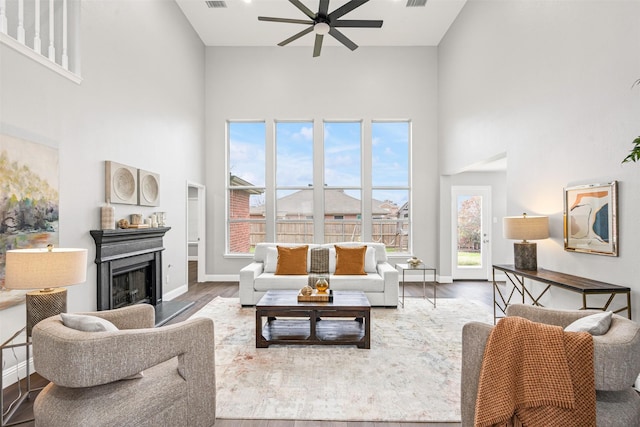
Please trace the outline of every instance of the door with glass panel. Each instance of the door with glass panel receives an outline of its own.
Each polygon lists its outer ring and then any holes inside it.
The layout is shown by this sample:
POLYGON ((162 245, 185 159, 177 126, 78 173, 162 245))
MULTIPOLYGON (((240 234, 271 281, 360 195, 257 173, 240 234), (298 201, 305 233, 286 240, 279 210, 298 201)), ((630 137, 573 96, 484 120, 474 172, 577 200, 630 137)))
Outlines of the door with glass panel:
POLYGON ((490 187, 482 186, 453 186, 452 191, 452 265, 452 275, 454 280, 488 280, 489 276, 491 260, 490 232, 491 204, 491 194, 490 187))

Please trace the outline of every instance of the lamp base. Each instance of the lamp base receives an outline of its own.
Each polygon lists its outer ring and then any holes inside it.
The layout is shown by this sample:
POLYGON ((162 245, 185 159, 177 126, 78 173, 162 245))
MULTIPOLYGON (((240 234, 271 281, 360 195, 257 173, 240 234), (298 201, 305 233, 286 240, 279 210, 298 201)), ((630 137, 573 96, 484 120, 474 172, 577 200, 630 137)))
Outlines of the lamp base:
POLYGON ((47 318, 67 311, 67 290, 64 288, 55 288, 50 291, 35 291, 27 293, 26 298, 27 321, 26 330, 27 336, 31 336, 33 327, 39 322, 47 318))
POLYGON ((514 242, 514 254, 515 268, 521 270, 537 270, 537 247, 536 243, 528 242, 514 242))

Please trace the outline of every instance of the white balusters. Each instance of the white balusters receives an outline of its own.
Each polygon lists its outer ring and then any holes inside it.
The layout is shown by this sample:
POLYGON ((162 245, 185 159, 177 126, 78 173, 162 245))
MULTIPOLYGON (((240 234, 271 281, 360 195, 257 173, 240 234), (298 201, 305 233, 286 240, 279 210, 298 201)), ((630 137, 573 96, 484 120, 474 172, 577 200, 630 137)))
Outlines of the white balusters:
POLYGON ((67 18, 68 14, 67 7, 67 0, 63 0, 63 14, 62 35, 63 39, 62 48, 62 55, 61 59, 63 68, 68 69, 68 54, 67 50, 68 46, 68 37, 67 18))
POLYGON ((19 0, 18 3, 18 20, 17 35, 17 39, 21 44, 25 44, 25 39, 24 16, 24 0, 19 0))
POLYGON ((42 53, 40 33, 40 0, 34 0, 35 8, 35 13, 34 36, 34 48, 33 48, 36 53, 40 54, 42 53))
POLYGON ((54 0, 49 0, 49 43, 48 56, 51 61, 55 62, 55 48, 54 41, 55 13, 54 0))
POLYGON ((8 27, 6 12, 6 0, 0 0, 0 32, 7 35, 8 27))
POLYGON ((80 0, 0 0, 0 43, 7 45, 53 70, 76 82, 82 81, 79 75, 80 65, 77 59, 79 28, 80 0))

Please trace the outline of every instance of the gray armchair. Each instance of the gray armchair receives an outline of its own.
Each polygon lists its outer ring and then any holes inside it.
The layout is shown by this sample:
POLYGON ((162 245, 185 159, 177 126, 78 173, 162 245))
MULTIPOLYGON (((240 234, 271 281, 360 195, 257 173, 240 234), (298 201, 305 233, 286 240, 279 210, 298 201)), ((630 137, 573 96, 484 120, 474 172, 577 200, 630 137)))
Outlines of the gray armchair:
MULTIPOLYGON (((598 427, 617 427, 640 426, 640 396, 632 387, 640 371, 640 325, 632 321, 617 315, 613 315, 610 328, 606 334, 593 337, 594 345, 594 362, 596 397, 596 421, 598 427)), ((463 427, 474 426, 475 406, 481 367, 486 343, 493 326, 477 322, 470 322, 463 327, 462 340, 461 414, 463 427)), ((507 307, 507 316, 519 316, 537 322, 565 327, 577 319, 601 311, 585 310, 556 310, 528 305, 514 304, 507 307)))
POLYGON ((104 426, 212 426, 215 422, 216 397, 213 322, 209 319, 200 318, 154 329, 154 307, 145 303, 115 310, 85 313, 108 320, 120 329, 113 332, 83 332, 64 326, 59 315, 49 318, 35 325, 32 336, 35 371, 52 382, 37 397, 34 403, 35 426, 39 427, 104 426), (142 378, 124 379, 142 372, 142 378))

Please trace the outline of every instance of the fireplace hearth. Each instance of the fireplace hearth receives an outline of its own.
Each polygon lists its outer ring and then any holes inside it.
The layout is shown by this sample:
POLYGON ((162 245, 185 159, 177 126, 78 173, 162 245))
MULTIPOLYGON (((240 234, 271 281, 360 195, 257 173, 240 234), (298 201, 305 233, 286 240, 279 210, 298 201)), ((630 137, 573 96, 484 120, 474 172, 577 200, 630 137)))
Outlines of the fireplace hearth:
POLYGON ((156 315, 156 326, 160 326, 190 307, 193 303, 177 301, 162 301, 162 267, 163 237, 170 227, 159 227, 144 229, 90 230, 96 245, 97 283, 97 307, 99 311, 113 309, 140 303, 149 303, 155 307, 156 315))

